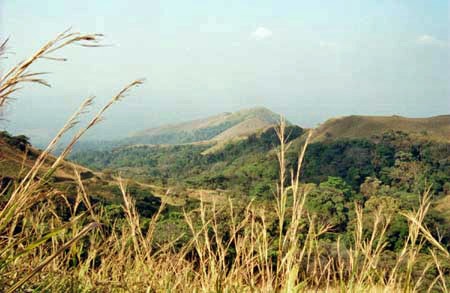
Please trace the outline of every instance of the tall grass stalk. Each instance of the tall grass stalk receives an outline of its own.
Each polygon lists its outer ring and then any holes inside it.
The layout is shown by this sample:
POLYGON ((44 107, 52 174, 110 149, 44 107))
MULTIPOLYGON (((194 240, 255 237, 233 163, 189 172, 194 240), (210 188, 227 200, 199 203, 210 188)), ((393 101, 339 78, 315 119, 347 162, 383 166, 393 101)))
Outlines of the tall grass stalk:
MULTIPOLYGON (((0 241, 0 284, 5 286, 9 283, 14 285, 9 288, 7 292, 12 292, 19 288, 52 262, 59 268, 56 259, 75 243, 95 228, 99 227, 98 219, 93 212, 86 192, 80 183, 80 192, 82 200, 89 210, 94 221, 84 226, 80 226, 82 217, 76 214, 76 205, 73 209, 72 220, 67 223, 57 215, 57 207, 53 201, 56 197, 62 197, 71 209, 72 207, 68 200, 59 190, 46 186, 47 181, 62 163, 74 145, 85 132, 100 122, 105 111, 109 109, 113 104, 123 98, 130 89, 143 82, 137 79, 125 87, 117 94, 97 113, 92 120, 73 137, 69 144, 58 157, 53 158, 50 154, 60 140, 67 132, 78 124, 80 117, 93 102, 94 97, 87 98, 80 107, 68 120, 47 147, 38 157, 23 178, 17 182, 5 204, 1 205, 0 216, 0 233, 5 236, 0 241), (34 255, 33 263, 37 264, 29 273, 22 269, 14 272, 14 267, 26 258, 34 255), (54 160, 50 168, 44 168, 44 163, 54 160), (73 236, 68 238, 66 236, 69 228, 72 229, 73 236), (51 242, 51 249, 42 250, 51 242), (62 242, 58 241, 59 237, 66 239, 62 242), (44 171, 43 177, 37 176, 44 171), (36 250, 39 257, 35 256, 36 250), (42 258, 49 254, 48 258, 42 258), (10 282, 4 282, 9 278, 10 282)), ((20 89, 22 84, 28 82, 50 86, 48 82, 39 77, 47 73, 39 72, 29 73, 28 69, 39 59, 46 59, 63 61, 67 59, 53 57, 49 55, 67 46, 74 44, 89 47, 97 47, 100 34, 88 34, 74 33, 67 30, 45 44, 29 58, 8 70, 0 79, 0 109, 4 107, 11 94, 20 89)), ((0 57, 4 56, 8 39, 0 45, 0 57)), ((76 177, 81 181, 79 176, 76 172, 76 177)))

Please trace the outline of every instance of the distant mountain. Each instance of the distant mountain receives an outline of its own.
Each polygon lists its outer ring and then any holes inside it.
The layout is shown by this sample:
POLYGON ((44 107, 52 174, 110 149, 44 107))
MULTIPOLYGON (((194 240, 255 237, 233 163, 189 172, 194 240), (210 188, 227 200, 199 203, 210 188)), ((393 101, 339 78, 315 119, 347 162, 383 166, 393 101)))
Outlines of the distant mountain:
POLYGON ((398 116, 359 116, 353 115, 344 117, 329 119, 318 127, 315 131, 313 141, 321 141, 345 138, 374 138, 378 137, 384 133, 391 131, 399 131, 407 133, 412 136, 418 138, 422 138, 437 141, 450 142, 450 115, 444 115, 425 118, 409 118, 398 116))
POLYGON ((281 116, 263 107, 242 110, 232 113, 224 113, 206 118, 171 125, 167 125, 138 132, 125 140, 129 144, 180 144, 209 141, 224 141, 239 137, 247 136, 251 134, 277 124, 281 116))

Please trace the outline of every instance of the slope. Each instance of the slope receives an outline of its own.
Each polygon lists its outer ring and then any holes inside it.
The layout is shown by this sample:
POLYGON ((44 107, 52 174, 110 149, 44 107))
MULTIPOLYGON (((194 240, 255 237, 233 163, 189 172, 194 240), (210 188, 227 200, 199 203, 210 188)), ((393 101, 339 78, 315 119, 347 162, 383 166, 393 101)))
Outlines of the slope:
MULTIPOLYGON (((74 197, 78 191, 79 185, 76 173, 78 173, 85 189, 94 203, 99 201, 108 204, 120 204, 122 201, 122 196, 118 184, 117 179, 107 174, 100 172, 95 172, 90 169, 70 161, 63 161, 56 170, 52 174, 51 178, 44 183, 44 187, 52 190, 56 189, 70 198, 74 197)), ((0 135, 0 194, 8 190, 10 186, 22 180, 34 165, 37 159, 40 155, 42 151, 31 146, 25 136, 14 136, 1 130, 0 135)), ((161 195, 157 195, 157 190, 151 188, 139 186, 136 182, 129 180, 130 193, 136 200, 138 205, 145 206, 144 214, 148 216, 158 209, 161 203, 160 199, 161 195)), ((36 180, 43 177, 50 169, 56 158, 48 154, 43 165, 38 171, 36 180)))
POLYGON ((429 140, 446 142, 450 142, 450 115, 444 115, 425 118, 409 118, 398 116, 359 116, 353 115, 340 118, 334 118, 328 120, 317 128, 315 132, 313 141, 317 141, 332 140, 346 138, 374 138, 390 131, 399 131, 407 133, 417 138, 424 138, 429 140))

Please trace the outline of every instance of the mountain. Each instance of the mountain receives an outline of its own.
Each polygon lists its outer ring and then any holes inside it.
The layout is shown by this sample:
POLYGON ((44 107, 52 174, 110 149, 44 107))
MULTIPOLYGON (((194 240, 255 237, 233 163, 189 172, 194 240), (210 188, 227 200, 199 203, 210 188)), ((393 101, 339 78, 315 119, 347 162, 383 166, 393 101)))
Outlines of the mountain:
POLYGON ((138 132, 125 140, 127 144, 180 144, 209 141, 215 142, 228 140, 239 137, 244 137, 256 132, 277 124, 281 116, 263 107, 256 108, 246 109, 232 113, 225 113, 205 118, 172 125, 167 125, 138 132))
POLYGON ((332 140, 344 138, 372 138, 381 136, 384 133, 391 131, 397 132, 399 131, 407 133, 412 136, 418 138, 423 138, 435 141, 450 142, 450 115, 444 115, 425 118, 410 118, 398 116, 359 116, 353 115, 339 118, 334 118, 328 120, 317 128, 314 135, 313 141, 319 141, 332 140))

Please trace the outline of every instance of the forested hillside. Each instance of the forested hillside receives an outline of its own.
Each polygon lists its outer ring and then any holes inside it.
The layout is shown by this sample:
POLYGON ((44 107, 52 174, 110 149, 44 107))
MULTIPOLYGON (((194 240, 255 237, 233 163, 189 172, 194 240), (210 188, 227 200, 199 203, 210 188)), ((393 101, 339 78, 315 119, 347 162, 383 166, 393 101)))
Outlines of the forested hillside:
MULTIPOLYGON (((324 223, 332 223, 334 232, 328 236, 334 239, 340 233, 346 239, 351 237, 354 201, 365 205, 367 209, 372 209, 380 205, 390 209, 395 222, 389 229, 389 248, 395 250, 400 248, 406 236, 407 222, 397 212, 418 208, 420 194, 430 186, 433 194, 433 207, 440 208, 446 203, 450 193, 450 143, 425 140, 417 140, 407 133, 398 131, 389 131, 379 136, 375 136, 370 139, 362 138, 347 138, 325 141, 313 142, 308 147, 301 175, 302 182, 310 184, 313 190, 307 198, 306 205, 309 211, 314 214, 324 223)), ((127 147, 110 152, 79 153, 72 158, 78 162, 99 170, 105 170, 160 185, 167 186, 181 185, 185 188, 197 188, 229 190, 234 197, 252 197, 259 201, 272 201, 276 191, 275 187, 278 177, 278 163, 275 151, 279 143, 275 130, 272 128, 261 133, 252 135, 244 140, 227 144, 224 148, 216 152, 204 154, 204 150, 210 147, 206 145, 152 146, 127 147)), ((305 130, 291 125, 287 130, 291 145, 286 154, 288 169, 296 169, 296 160, 301 142, 305 139, 305 130)), ((448 247, 450 238, 450 219, 433 208, 428 224, 448 247)))
MULTIPOLYGON (((244 140, 227 144, 222 149, 215 152, 203 154, 211 145, 143 146, 134 146, 119 148, 110 152, 106 151, 79 153, 72 157, 75 161, 99 170, 106 170, 110 172, 121 172, 125 175, 132 176, 139 175, 150 180, 163 182, 183 180, 192 185, 222 188, 245 187, 245 192, 252 188, 252 183, 261 182, 257 179, 272 180, 277 178, 275 148, 278 143, 275 132, 272 128, 259 134, 255 134, 244 140)), ((303 181, 317 183, 324 181, 329 176, 342 177, 356 192, 367 177, 376 177, 386 184, 401 184, 404 189, 411 190, 415 188, 409 184, 421 176, 431 184, 436 192, 443 192, 445 183, 449 181, 449 170, 450 143, 418 140, 406 133, 390 131, 371 139, 359 138, 350 139, 346 138, 329 141, 311 143, 305 158, 305 166, 303 170, 303 181)), ((288 128, 293 146, 288 152, 288 157, 292 159, 296 155, 296 147, 304 138, 304 130, 293 126, 288 128)))

